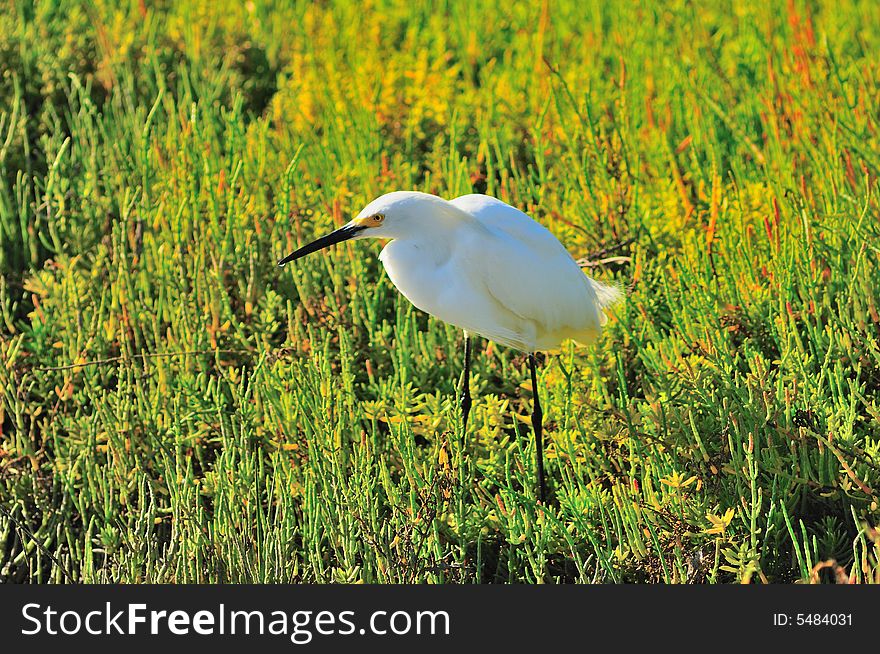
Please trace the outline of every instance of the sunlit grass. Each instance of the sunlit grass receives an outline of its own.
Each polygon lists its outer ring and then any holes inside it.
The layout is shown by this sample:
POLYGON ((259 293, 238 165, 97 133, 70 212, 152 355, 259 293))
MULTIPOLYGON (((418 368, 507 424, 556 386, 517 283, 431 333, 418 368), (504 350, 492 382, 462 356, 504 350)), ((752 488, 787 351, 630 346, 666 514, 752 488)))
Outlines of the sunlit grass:
POLYGON ((0 23, 0 579, 18 581, 240 582, 791 582, 840 578, 880 582, 880 415, 878 137, 877 3, 670 3, 652 9, 627 2, 426 2, 238 3, 78 3, 4 5, 0 23), (550 228, 597 278, 622 283, 628 290, 598 345, 547 356, 541 374, 551 504, 537 508, 529 414, 533 396, 524 356, 483 341, 475 352, 470 433, 461 434, 454 394, 461 368, 461 333, 414 310, 383 275, 375 242, 351 243, 279 271, 274 262, 302 241, 343 222, 380 192, 412 188, 450 196, 485 191, 520 207, 550 228))

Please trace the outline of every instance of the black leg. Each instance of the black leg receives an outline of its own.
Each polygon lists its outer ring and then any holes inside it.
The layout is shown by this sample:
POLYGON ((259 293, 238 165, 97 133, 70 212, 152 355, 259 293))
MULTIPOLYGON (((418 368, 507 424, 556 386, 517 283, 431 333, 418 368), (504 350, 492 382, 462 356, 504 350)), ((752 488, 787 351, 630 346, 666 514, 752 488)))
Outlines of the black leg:
POLYGON ((464 370, 462 386, 459 400, 462 414, 462 433, 465 434, 467 430, 467 425, 468 417, 472 402, 469 385, 471 349, 471 337, 465 332, 464 370))
POLYGON ((546 495, 544 475, 543 439, 542 420, 543 415, 539 400, 538 388, 536 370, 536 359, 534 353, 529 353, 529 362, 533 392, 534 406, 531 419, 535 440, 536 462, 539 487, 539 499, 542 504, 546 504, 546 495))

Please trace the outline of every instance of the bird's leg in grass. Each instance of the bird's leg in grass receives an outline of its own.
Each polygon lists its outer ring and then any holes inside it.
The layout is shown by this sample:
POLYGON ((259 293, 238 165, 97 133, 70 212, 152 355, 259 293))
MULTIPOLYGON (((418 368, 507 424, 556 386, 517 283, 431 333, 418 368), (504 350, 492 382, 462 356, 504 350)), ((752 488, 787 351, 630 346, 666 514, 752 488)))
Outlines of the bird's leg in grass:
POLYGON ((471 349, 471 337, 465 332, 464 367, 462 386, 459 401, 462 414, 462 435, 466 434, 468 417, 472 402, 469 385, 471 349))
POLYGON ((528 358, 529 362, 534 402, 534 406, 531 418, 535 441, 536 463, 539 488, 539 499, 542 504, 546 504, 546 496, 544 474, 543 439, 542 421, 543 415, 539 400, 536 369, 536 358, 534 353, 530 353, 528 358))

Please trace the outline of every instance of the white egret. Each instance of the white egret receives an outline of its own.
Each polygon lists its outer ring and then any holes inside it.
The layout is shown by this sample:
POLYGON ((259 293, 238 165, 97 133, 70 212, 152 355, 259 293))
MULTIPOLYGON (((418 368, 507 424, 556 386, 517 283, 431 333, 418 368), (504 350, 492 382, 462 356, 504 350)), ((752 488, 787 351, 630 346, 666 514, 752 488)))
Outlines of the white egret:
POLYGON ((535 403, 531 419, 534 433, 540 500, 545 501, 543 458, 542 413, 538 395, 535 352, 557 349, 566 338, 585 345, 597 338, 606 319, 603 310, 621 298, 620 290, 586 277, 566 249, 551 232, 518 209, 487 195, 466 195, 450 201, 422 192, 389 192, 370 203, 351 222, 280 259, 280 266, 341 241, 371 237, 390 240, 379 256, 393 284, 417 308, 465 331, 464 371, 460 402, 465 431, 471 403, 469 384, 472 333, 527 353, 535 403))

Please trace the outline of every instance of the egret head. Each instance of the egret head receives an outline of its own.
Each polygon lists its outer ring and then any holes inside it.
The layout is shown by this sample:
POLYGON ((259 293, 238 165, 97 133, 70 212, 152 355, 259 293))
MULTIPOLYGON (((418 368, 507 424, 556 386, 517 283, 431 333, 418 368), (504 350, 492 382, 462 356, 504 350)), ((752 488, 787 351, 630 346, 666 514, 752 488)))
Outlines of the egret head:
POLYGON ((279 261, 280 266, 319 250, 347 240, 366 238, 377 238, 388 239, 405 238, 409 235, 424 230, 434 217, 438 217, 449 204, 439 197, 424 193, 412 191, 399 191, 383 195, 368 204, 353 220, 336 230, 300 248, 279 261))

